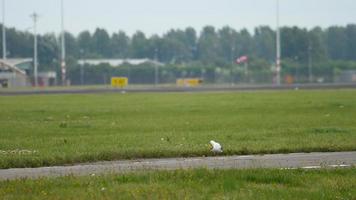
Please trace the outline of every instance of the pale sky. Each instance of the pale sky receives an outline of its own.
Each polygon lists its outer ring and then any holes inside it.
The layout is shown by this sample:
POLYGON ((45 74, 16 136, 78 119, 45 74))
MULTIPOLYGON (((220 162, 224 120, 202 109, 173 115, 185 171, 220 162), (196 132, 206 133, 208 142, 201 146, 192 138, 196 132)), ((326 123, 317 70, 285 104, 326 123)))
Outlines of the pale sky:
MULTIPOLYGON (((103 28, 107 29, 110 33, 122 30, 131 35, 137 30, 141 30, 150 36, 155 33, 161 34, 172 28, 185 28, 189 26, 193 27, 200 31, 203 26, 210 25, 220 28, 226 25, 230 26, 238 30, 245 27, 252 31, 254 27, 261 25, 268 25, 275 27, 276 21, 275 16, 276 0, 64 0, 65 8, 65 29, 70 32, 76 34, 84 30, 88 30, 92 32, 97 27, 103 28)), ((281 25, 286 25, 290 26, 295 25, 308 28, 316 26, 327 27, 331 25, 345 25, 349 23, 356 23, 356 0, 280 0, 281 25)), ((40 33, 52 32, 59 33, 60 29, 60 0, 6 0, 6 22, 7 26, 16 28, 22 30, 28 30, 32 25, 30 14, 36 11, 40 16, 38 27, 40 33)))

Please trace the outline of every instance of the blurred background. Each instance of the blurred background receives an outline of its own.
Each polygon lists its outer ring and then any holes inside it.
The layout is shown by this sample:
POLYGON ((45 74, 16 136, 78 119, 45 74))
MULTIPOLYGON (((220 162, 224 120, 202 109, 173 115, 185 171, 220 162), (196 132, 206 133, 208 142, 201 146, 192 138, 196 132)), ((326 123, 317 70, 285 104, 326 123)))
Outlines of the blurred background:
POLYGON ((352 11, 356 6, 356 2, 349 0, 334 0, 296 1, 292 0, 242 1, 238 0, 206 1, 173 1, 153 0, 149 2, 133 1, 95 0, 90 2, 81 0, 69 1, 62 0, 51 1, 37 0, 31 1, 11 0, 2 0, 1 44, 0 75, 0 83, 3 88, 16 87, 75 85, 111 85, 111 77, 127 77, 130 85, 179 85, 182 79, 199 80, 191 85, 222 85, 299 84, 356 83, 356 13, 352 11))

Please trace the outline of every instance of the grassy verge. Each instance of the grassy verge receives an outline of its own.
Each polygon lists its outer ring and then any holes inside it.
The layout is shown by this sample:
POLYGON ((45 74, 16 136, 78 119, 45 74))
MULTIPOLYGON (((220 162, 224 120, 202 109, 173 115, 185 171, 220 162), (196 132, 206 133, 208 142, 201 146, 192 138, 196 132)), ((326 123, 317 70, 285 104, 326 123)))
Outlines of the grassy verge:
POLYGON ((215 170, 213 171, 201 169, 202 170, 159 172, 150 172, 135 174, 80 177, 67 177, 50 179, 6 181, 0 183, 0 197, 4 199, 98 199, 351 199, 356 199, 356 169, 336 170, 313 170, 309 171, 299 170, 215 170))
POLYGON ((324 91, 255 92, 235 93, 190 93, 168 94, 123 94, 77 95, 21 96, 0 96, 0 168, 19 167, 34 167, 103 160, 155 157, 194 156, 209 155, 208 142, 213 139, 223 144, 225 155, 322 151, 339 151, 356 150, 356 90, 329 90, 324 91))

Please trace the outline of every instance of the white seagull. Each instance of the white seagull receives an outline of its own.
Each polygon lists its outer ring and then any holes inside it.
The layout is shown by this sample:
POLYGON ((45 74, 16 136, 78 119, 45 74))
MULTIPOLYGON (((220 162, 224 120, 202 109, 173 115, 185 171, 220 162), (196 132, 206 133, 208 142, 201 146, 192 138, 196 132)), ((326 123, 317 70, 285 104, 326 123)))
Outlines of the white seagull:
POLYGON ((222 147, 220 144, 212 140, 211 142, 210 140, 210 143, 212 147, 211 151, 215 153, 222 153, 223 152, 222 147))

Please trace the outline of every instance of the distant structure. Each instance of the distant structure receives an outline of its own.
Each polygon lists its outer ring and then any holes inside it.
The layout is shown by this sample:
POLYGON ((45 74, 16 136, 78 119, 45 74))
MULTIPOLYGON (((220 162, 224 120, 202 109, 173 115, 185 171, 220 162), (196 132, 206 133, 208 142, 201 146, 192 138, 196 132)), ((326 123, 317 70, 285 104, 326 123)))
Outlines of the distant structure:
POLYGON ((65 41, 65 37, 64 20, 64 0, 61 0, 61 65, 62 81, 62 85, 65 86, 67 85, 66 70, 66 54, 65 41))
MULTIPOLYGON (((0 58, 0 88, 17 87, 28 87, 34 85, 34 77, 32 77, 33 62, 33 58, 18 58, 12 59, 7 58, 6 60, 0 58)), ((56 72, 39 72, 38 75, 38 86, 44 87, 45 86, 53 86, 57 85, 57 76, 56 72)))
POLYGON ((50 72, 39 72, 38 75, 39 82, 39 86, 43 87, 52 86, 56 86, 58 85, 57 74, 57 73, 53 71, 48 71, 50 72))
POLYGON ((281 83, 281 42, 280 25, 280 13, 279 0, 276 0, 276 26, 277 24, 276 31, 276 60, 275 79, 275 83, 278 85, 282 84, 281 83))
POLYGON ((154 60, 149 59, 145 58, 147 59, 84 59, 78 60, 78 64, 82 65, 87 64, 91 65, 108 64, 112 67, 118 67, 124 64, 137 65, 146 64, 144 63, 151 64, 161 66, 165 65, 164 64, 160 62, 158 62, 154 60))
POLYGON ((343 71, 342 71, 336 79, 335 82, 338 83, 356 83, 356 70, 345 70, 343 71))
POLYGON ((33 63, 33 59, 29 58, 25 58, 27 59, 0 59, 0 87, 22 87, 29 86, 29 72, 32 67, 33 63))
POLYGON ((2 45, 3 55, 3 60, 6 60, 7 54, 6 37, 6 33, 5 16, 5 0, 3 0, 2 3, 2 43, 3 47, 2 45))

